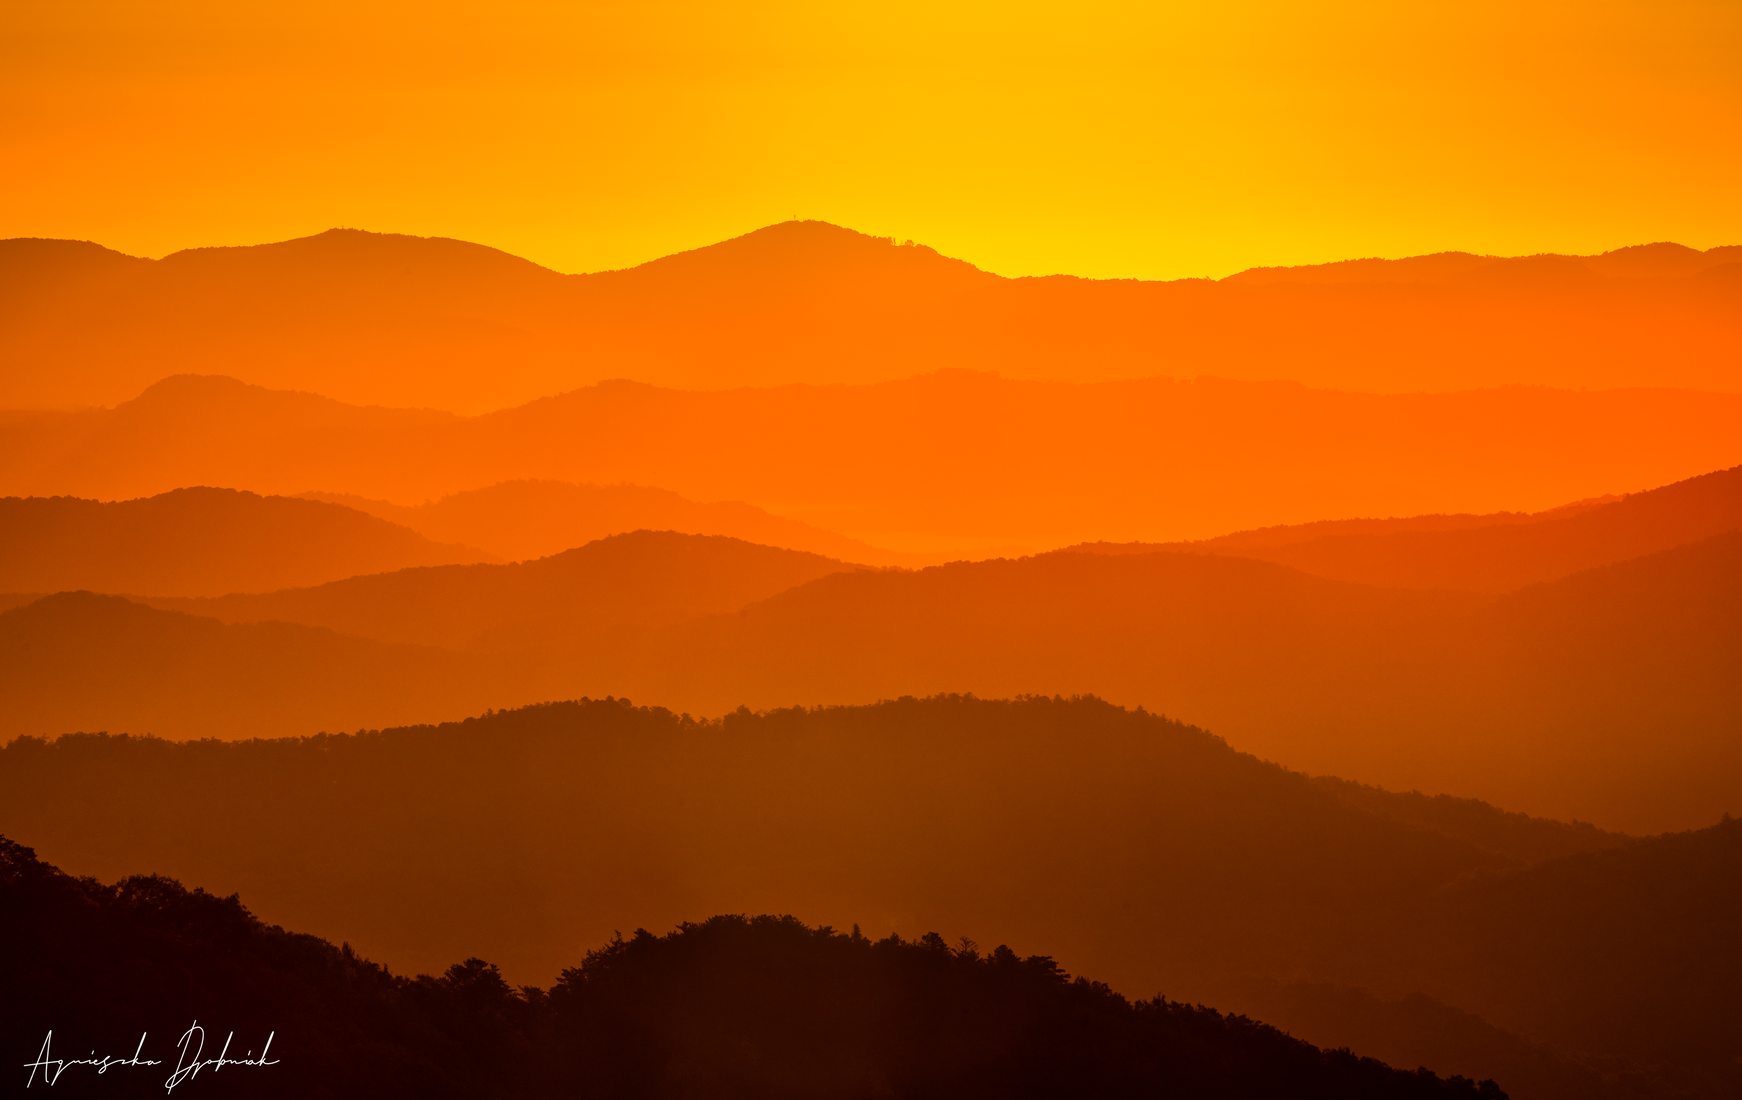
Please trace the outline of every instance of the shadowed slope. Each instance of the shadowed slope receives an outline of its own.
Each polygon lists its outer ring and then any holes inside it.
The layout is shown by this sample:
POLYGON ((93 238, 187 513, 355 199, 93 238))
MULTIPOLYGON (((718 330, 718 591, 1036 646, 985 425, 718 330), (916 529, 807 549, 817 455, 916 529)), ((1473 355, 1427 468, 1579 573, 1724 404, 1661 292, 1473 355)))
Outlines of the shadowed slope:
POLYGON ((1504 591, 1665 550, 1742 529, 1742 467, 1735 467, 1616 499, 1582 503, 1536 515, 1428 516, 1394 520, 1338 521, 1250 531, 1189 544, 1083 547, 1097 552, 1122 553, 1175 549, 1253 557, 1329 578, 1392 586, 1504 591))
POLYGON ((1687 827, 1742 809, 1742 746, 1733 735, 1742 701, 1733 655, 1742 650, 1742 534, 1733 534, 1500 597, 1372 588, 1314 578, 1267 563, 1182 552, 1115 556, 1066 552, 1025 559, 828 577, 687 633, 674 653, 642 661, 646 696, 707 714, 732 706, 859 701, 948 689, 988 694, 1089 692, 1199 720, 1243 748, 1294 766, 1399 788, 1466 793, 1534 812, 1641 830, 1687 827))
POLYGON ((1222 375, 1250 379, 1288 377, 1321 385, 1388 390, 1524 383, 1589 386, 1668 385, 1737 390, 1732 354, 1742 334, 1736 250, 1657 245, 1591 257, 1484 258, 1453 254, 1164 283, 997 277, 932 252, 817 222, 789 222, 623 271, 567 276, 465 242, 335 230, 305 239, 251 247, 189 250, 155 261, 128 261, 79 242, 0 241, 0 280, 17 288, 0 325, 0 360, 37 366, 5 375, 0 405, 110 404, 175 370, 240 373, 253 383, 321 391, 354 401, 404 401, 470 412, 499 407, 606 378, 629 377, 681 387, 882 380, 954 365, 1031 378, 1222 375))
MULTIPOLYGON (((1049 958, 997 950, 986 958, 951 951, 939 938, 871 940, 804 926, 791 918, 718 917, 657 937, 643 931, 589 952, 549 990, 511 990, 494 966, 474 957, 433 978, 401 979, 333 944, 262 924, 240 904, 160 877, 134 876, 110 886, 66 876, 0 836, 0 925, 9 943, 29 945, 0 962, 7 988, 23 994, 0 1004, 0 1020, 11 1034, 57 1033, 63 1058, 113 1041, 118 1058, 142 1029, 169 1066, 109 1066, 101 1090, 131 1096, 160 1091, 174 1064, 173 1037, 195 1018, 235 1029, 235 1056, 253 1055, 272 1034, 271 1066, 228 1066, 223 1079, 204 1073, 207 1089, 245 1078, 247 1095, 494 1096, 742 1097, 775 1098, 1106 1096, 1244 1097, 1286 1089, 1293 1096, 1365 1100, 1504 1097, 1497 1087, 1394 1070, 1344 1051, 1322 1052, 1257 1023, 1155 998, 1133 1005, 1098 983, 1071 979, 1049 958)), ((96 1070, 74 1065, 53 1088, 94 1088, 96 1070)))
POLYGON ((1260 981, 1246 982, 1224 995, 1246 1014, 1271 1022, 1296 1037, 1326 1045, 1343 1046, 1370 1052, 1393 1065, 1424 1065, 1438 1067, 1441 1073, 1460 1073, 1464 1067, 1487 1066, 1502 1076, 1513 1100, 1662 1100, 1700 1096, 1701 1085, 1669 1081, 1663 1072, 1643 1070, 1625 1060, 1600 1053, 1574 1052, 1507 1031, 1472 1013, 1457 1009, 1420 994, 1384 998, 1362 989, 1320 981, 1260 981))
POLYGON ((1479 800, 1446 795, 1428 796, 1417 792, 1401 793, 1330 776, 1319 776, 1313 781, 1344 803, 1385 819, 1439 833, 1500 857, 1526 865, 1576 853, 1620 846, 1625 838, 1584 823, 1571 823, 1504 811, 1479 800))
POLYGON ((1495 1023, 1557 1043, 1575 1042, 1594 1052, 1629 1056, 1646 1066, 1703 1065, 1706 1069, 1704 1090, 1713 1095, 1735 1094, 1742 1082, 1734 1041, 1742 1020, 1734 991, 1742 981, 1742 953, 1735 948, 1735 928, 1742 923, 1742 823, 1730 819, 1713 828, 1658 837, 1609 851, 1583 853, 1530 868, 1479 876, 1460 889, 1419 904, 1417 911, 1376 937, 1368 978, 1378 989, 1413 985, 1452 1003, 1491 1006, 1486 1013, 1495 1023))
POLYGON ((89 736, 13 743, 4 750, 0 829, 37 838, 46 854, 105 875, 122 856, 225 890, 243 889, 275 918, 346 936, 399 965, 432 966, 459 949, 488 952, 524 981, 547 977, 562 961, 558 940, 606 935, 620 921, 666 925, 690 909, 758 910, 783 895, 793 912, 824 920, 971 933, 996 917, 1017 947, 1071 927, 1058 946, 1071 965, 1096 965, 1128 986, 1164 981, 1183 992, 1210 975, 1298 964, 1358 908, 1379 909, 1505 859, 1427 830, 1393 823, 1345 805, 1303 777, 1239 754, 1205 732, 1093 701, 984 702, 949 698, 754 716, 742 711, 706 724, 612 702, 554 704, 439 727, 290 742, 183 743, 89 736), (211 834, 173 829, 166 807, 185 815, 185 795, 228 828, 211 834), (134 821, 125 852, 114 844, 121 821, 134 821))
MULTIPOLYGON (((546 979, 573 938, 597 939, 624 925, 667 926, 686 911, 760 911, 778 897, 806 920, 1006 938, 1019 951, 1047 941, 1065 965, 1101 973, 1124 989, 1162 988, 1237 1010, 1251 979, 1302 979, 1368 987, 1389 998, 1418 992, 1556 1047, 1562 1060, 1580 1052, 1651 1065, 1658 1095, 1724 1096, 1725 1064, 1715 1040, 1736 1027, 1735 1004, 1715 995, 1736 956, 1718 937, 1733 913, 1734 827, 1647 843, 1590 835, 1593 853, 1526 864, 1427 826, 1352 804, 1315 781, 1237 753, 1202 731, 1088 700, 990 702, 943 697, 865 707, 734 715, 704 724, 612 702, 544 706, 441 727, 284 742, 169 744, 150 740, 82 737, 15 742, 0 753, 0 830, 36 837, 51 857, 104 875, 144 860, 168 873, 246 892, 272 918, 339 935, 401 965, 430 966, 464 951, 500 958, 515 979, 546 979), (1518 942, 1548 944, 1564 932, 1573 950, 1544 950, 1516 977, 1482 954, 1512 921, 1518 942), (1673 900, 1589 918, 1636 875, 1678 885, 1636 894, 1673 900), (189 829, 180 824, 191 806, 230 829, 189 829), (1616 1037, 1608 1019, 1632 1019, 1637 1035, 1616 1037), (111 842, 123 821, 131 839, 124 853, 111 842), (1604 866, 1627 882, 1601 886, 1604 866)), ((1543 1061, 1491 1035, 1485 1053, 1456 1070, 1498 1075, 1481 1057, 1543 1061)), ((1324 1042, 1340 1043, 1335 1010, 1315 1016, 1324 1042)))
POLYGON ((433 719, 443 715, 540 697, 504 691, 505 674, 481 659, 420 647, 385 645, 302 626, 274 623, 228 626, 209 619, 157 610, 110 596, 63 592, 0 614, 0 729, 6 736, 108 729, 162 733, 173 737, 285 735, 351 726, 433 719))
POLYGON ((0 716, 0 732, 48 734, 91 728, 160 733, 171 738, 256 736, 420 720, 565 694, 622 690, 624 676, 666 630, 695 617, 730 611, 819 577, 855 567, 819 557, 716 537, 641 532, 605 539, 553 557, 517 564, 425 567, 356 577, 312 588, 207 599, 151 599, 152 606, 80 592, 50 596, 0 614, 0 683, 10 704, 0 716))
POLYGON ((463 565, 413 569, 351 578, 308 589, 160 603, 228 622, 290 621, 387 641, 546 655, 589 642, 588 650, 609 650, 625 643, 624 635, 696 617, 729 612, 826 575, 858 568, 815 555, 766 547, 722 537, 641 531, 602 539, 550 557, 503 565, 463 565))
POLYGON ((198 596, 316 584, 346 576, 416 566, 480 560, 479 552, 433 542, 401 526, 337 505, 211 488, 190 488, 144 499, 104 502, 71 498, 0 498, 0 590, 46 592, 81 589, 163 596, 198 596))

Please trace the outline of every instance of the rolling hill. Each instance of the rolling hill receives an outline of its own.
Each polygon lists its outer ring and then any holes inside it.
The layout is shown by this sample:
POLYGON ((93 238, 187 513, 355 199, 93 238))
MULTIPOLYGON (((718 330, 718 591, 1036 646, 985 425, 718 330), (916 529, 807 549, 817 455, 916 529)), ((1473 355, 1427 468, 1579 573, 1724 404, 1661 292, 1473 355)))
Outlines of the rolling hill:
MULTIPOLYGON (((386 686, 356 696, 268 658, 248 667, 246 682, 276 689, 249 708, 244 693, 216 724, 199 685, 207 646, 227 622, 271 631, 301 626, 307 657, 343 666, 342 647, 386 643, 403 675, 440 679, 455 667, 470 707, 588 694, 650 699, 696 714, 965 691, 991 696, 1089 693, 1205 723, 1241 748, 1299 769, 1400 789, 1478 797, 1508 808, 1639 832, 1694 827, 1741 809, 1742 747, 1732 735, 1742 700, 1731 657, 1742 645, 1742 531, 1499 595, 1353 585, 1250 559, 1178 551, 1112 555, 1071 551, 911 570, 873 570, 722 538, 649 532, 618 536, 532 563, 417 568, 265 594, 149 602, 194 617, 154 620, 131 608, 153 660, 179 677, 179 695, 149 677, 104 677, 105 662, 130 660, 101 622, 58 621, 71 605, 51 602, 0 615, 0 639, 43 670, 16 672, 10 730, 48 734, 89 727, 91 699, 65 687, 88 678, 103 683, 103 726, 179 736, 306 732, 312 715, 329 727, 409 718, 406 711, 346 710, 347 699, 390 700, 386 686), (268 702, 295 695, 294 719, 268 702), (191 625, 146 641, 167 622, 191 625)), ((453 714, 417 696, 415 716, 453 714)))
POLYGON ((717 537, 637 531, 532 562, 425 567, 355 577, 312 588, 204 599, 154 598, 148 604, 77 591, 24 601, 0 615, 0 687, 10 704, 0 718, 0 734, 53 734, 78 730, 153 732, 172 738, 265 736, 423 720, 580 692, 619 690, 623 655, 644 652, 675 625, 746 605, 849 566, 829 559, 717 537))
POLYGON ((546 697, 513 690, 517 678, 477 656, 366 641, 315 628, 278 623, 229 626, 210 619, 150 608, 118 597, 76 592, 51 595, 0 613, 0 695, 8 701, 0 711, 0 736, 85 730, 156 732, 179 738, 304 734, 320 730, 421 720, 546 697))
POLYGON ((1505 591, 1697 542, 1742 528, 1742 467, 1734 467, 1621 497, 1580 503, 1532 515, 1424 516, 1390 520, 1335 521, 1253 530, 1192 543, 1081 547, 1101 553, 1140 553, 1155 550, 1186 550, 1249 557, 1281 564, 1318 576, 1385 586, 1505 591))
POLYGON ((826 578, 674 636, 673 647, 636 660, 642 679, 622 690, 700 713, 794 703, 859 702, 935 691, 1090 693, 1201 722, 1243 749, 1296 767, 1396 788, 1473 795, 1510 808, 1639 831, 1692 827, 1742 809, 1742 747, 1732 735, 1742 703, 1732 655, 1742 650, 1742 535, 1734 533, 1500 596, 1377 588, 1311 577, 1271 563, 1182 552, 1114 556, 1076 552, 826 578))
POLYGON ((1600 1053, 1625 1055, 1646 1066, 1699 1063, 1710 1068, 1707 1090, 1732 1093, 1742 1082, 1742 1067, 1735 1059, 1734 1035, 1742 1022, 1732 992, 1742 980, 1742 958, 1732 945, 1742 911, 1742 823, 1729 820, 1708 829, 1662 836, 1606 851, 1582 853, 1532 868, 1481 875, 1448 896, 1418 902, 1414 914, 1376 942, 1368 978, 1377 989, 1411 984, 1450 1003, 1490 1006, 1485 1014, 1502 1027, 1600 1053))
POLYGON ((431 541, 402 526, 336 505, 213 488, 188 488, 142 499, 109 502, 64 498, 0 498, 0 591, 43 593, 80 589, 154 596, 206 596, 304 586, 363 573, 481 560, 481 552, 431 541))
POLYGON ((261 594, 153 602, 225 622, 292 622, 382 641, 489 652, 510 651, 532 659, 581 647, 588 652, 607 652, 650 630, 738 609, 821 577, 858 568, 816 555, 762 546, 724 537, 641 531, 607 537, 549 557, 516 563, 427 567, 350 578, 315 587, 261 594))
MULTIPOLYGON (((612 701, 541 706, 448 725, 293 741, 172 744, 147 738, 83 737, 15 741, 0 752, 0 831, 33 837, 48 858, 104 876, 140 866, 252 897, 263 916, 348 940, 397 967, 426 968, 468 952, 500 960, 511 980, 548 980, 576 937, 595 941, 624 926, 667 927, 687 912, 762 911, 773 897, 810 922, 1000 938, 1022 953, 1048 941, 1064 966, 1100 974, 1122 990, 1152 989, 1241 1011, 1265 982, 1334 984, 1365 1003, 1427 998, 1392 1014, 1392 1048, 1454 1052, 1456 1035, 1472 1041, 1443 1071, 1501 1077, 1500 1064, 1529 1069, 1546 1097, 1598 1082, 1601 1096, 1728 1096, 1736 1077, 1724 1040, 1738 1025, 1732 987, 1742 829, 1733 824, 1641 842, 1372 790, 1358 797, 1234 751, 1203 731, 1087 699, 996 702, 946 696, 861 707, 731 714, 708 723, 612 701), (1556 851, 1508 852, 1552 834, 1556 851), (1472 816, 1503 830, 1471 839, 1472 816)), ((1322 992, 1288 1010, 1328 1046, 1375 1032, 1371 1019, 1322 992)))
POLYGON ((670 491, 634 485, 582 485, 557 481, 519 480, 453 494, 412 506, 336 493, 311 493, 305 495, 365 512, 416 531, 433 540, 481 547, 506 560, 524 560, 549 556, 608 536, 642 530, 661 530, 728 537, 871 565, 925 564, 919 561, 778 516, 743 502, 695 502, 670 491))

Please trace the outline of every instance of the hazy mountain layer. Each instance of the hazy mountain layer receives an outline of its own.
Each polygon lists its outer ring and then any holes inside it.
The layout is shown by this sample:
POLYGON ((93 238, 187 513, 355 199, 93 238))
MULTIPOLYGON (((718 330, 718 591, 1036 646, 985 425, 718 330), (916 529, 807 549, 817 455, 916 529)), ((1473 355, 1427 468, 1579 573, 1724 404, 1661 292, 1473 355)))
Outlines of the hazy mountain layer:
POLYGON ((108 502, 63 497, 0 499, 0 591, 40 593, 82 589, 153 596, 205 596, 303 586, 360 574, 390 571, 406 567, 479 561, 487 554, 431 540, 403 526, 336 505, 210 488, 191 488, 142 499, 108 502))
POLYGON ((481 417, 349 406, 307 394, 266 391, 221 378, 171 377, 114 409, 0 416, 0 491, 109 498, 146 495, 190 484, 223 484, 268 493, 339 492, 410 504, 517 478, 656 485, 695 500, 750 500, 773 513, 891 550, 954 557, 1043 550, 1086 541, 1159 541, 1209 537, 1254 526, 1340 517, 1543 509, 1594 496, 1640 491, 1737 464, 1742 396, 1678 391, 1564 391, 1517 388, 1437 394, 1370 394, 1320 390, 1282 383, 1146 380, 1098 384, 1028 382, 949 372, 883 384, 691 392, 612 382, 481 417))
POLYGON ((354 401, 482 412, 614 377, 685 388, 880 381, 946 367, 993 370, 1021 378, 1100 380, 1149 376, 1291 379, 1316 385, 1393 392, 1527 384, 1583 387, 1670 386, 1738 391, 1733 351, 1742 341, 1742 250, 1654 244, 1591 257, 1542 256, 1504 259, 1457 254, 1250 272, 1217 282, 1001 278, 933 252, 814 222, 791 222, 622 271, 564 276, 480 245, 342 230, 258 247, 192 249, 154 261, 129 258, 80 241, 0 241, 0 361, 31 367, 0 374, 0 406, 114 404, 168 373, 229 373, 266 386, 313 390, 354 401))

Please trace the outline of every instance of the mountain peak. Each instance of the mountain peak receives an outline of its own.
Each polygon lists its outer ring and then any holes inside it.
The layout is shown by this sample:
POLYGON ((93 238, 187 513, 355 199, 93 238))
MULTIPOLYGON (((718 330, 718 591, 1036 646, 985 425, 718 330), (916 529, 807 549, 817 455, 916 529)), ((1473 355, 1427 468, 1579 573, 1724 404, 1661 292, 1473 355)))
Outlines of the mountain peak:
POLYGON ((1650 256, 1672 258, 1690 258, 1704 254, 1699 250, 1676 242, 1663 241, 1624 246, 1601 253, 1601 257, 1650 256))
POLYGON ((766 282, 809 283, 819 278, 870 277, 882 281, 947 278, 970 279, 995 279, 968 262, 943 256, 930 247, 893 238, 877 237, 821 220, 789 220, 766 226, 727 240, 666 256, 631 268, 625 272, 699 275, 725 269, 766 282))
POLYGON ((327 418, 374 414, 384 414, 421 421, 451 419, 455 414, 422 408, 354 404, 304 390, 264 386, 226 375, 187 372, 167 376, 149 385, 135 396, 116 405, 115 410, 195 413, 216 417, 244 411, 266 412, 294 410, 327 418))
POLYGON ((263 392, 264 388, 227 375, 188 372, 168 375, 149 385, 127 404, 165 402, 200 397, 230 397, 253 392, 263 392))
POLYGON ((239 380, 228 375, 185 373, 168 376, 150 385, 134 397, 114 405, 115 412, 130 417, 165 417, 169 423, 209 424, 215 422, 235 423, 238 416, 253 420, 263 417, 274 418, 294 413, 326 420, 354 411, 354 406, 305 391, 274 389, 239 380))
POLYGON ((124 405, 167 405, 216 401, 234 401, 258 397, 275 392, 265 387, 242 381, 229 375, 190 373, 169 375, 149 385, 124 405))
POLYGON ((1723 254, 1715 249, 1715 256, 1675 242, 1654 242, 1618 248, 1591 258, 1592 265, 1603 273, 1616 276, 1652 278, 1692 274, 1724 263, 1723 254))

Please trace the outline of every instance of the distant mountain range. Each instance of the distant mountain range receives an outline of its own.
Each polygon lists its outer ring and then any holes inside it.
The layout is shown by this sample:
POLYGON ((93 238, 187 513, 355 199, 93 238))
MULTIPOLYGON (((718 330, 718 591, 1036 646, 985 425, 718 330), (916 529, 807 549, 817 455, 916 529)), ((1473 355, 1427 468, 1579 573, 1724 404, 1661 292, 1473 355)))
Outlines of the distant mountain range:
POLYGON ((0 602, 26 595, 81 590, 145 597, 206 597, 294 588, 413 567, 541 558, 620 534, 649 530, 732 537, 785 548, 825 550, 855 563, 881 565, 920 562, 738 503, 700 504, 665 491, 633 486, 585 486, 550 482, 504 483, 413 507, 333 494, 291 498, 205 487, 174 490, 152 497, 110 502, 70 497, 0 497, 0 602))
POLYGON ((47 857, 105 878, 139 866, 252 898, 262 916, 347 941, 399 968, 424 969, 472 953, 501 962, 510 981, 548 981, 576 949, 626 926, 667 927, 692 912, 762 912, 773 898, 807 921, 1003 941, 1022 953, 1046 944, 1067 968, 1098 974, 1123 990, 1156 990, 1237 1011, 1271 1003, 1314 1040, 1335 1047, 1365 1035, 1379 1056, 1419 1059, 1442 1072, 1532 1081, 1532 1097, 1729 1097, 1736 1089, 1737 957, 1728 944, 1742 915, 1742 825, 1641 840, 1507 814, 1467 801, 1425 799, 1311 779, 1239 753, 1205 732, 1089 699, 997 702, 945 697, 860 707, 731 714, 706 723, 616 702, 554 704, 435 727, 287 741, 171 744, 143 738, 18 740, 0 751, 0 832, 33 838, 47 857), (1389 1032, 1341 1005, 1350 997, 1388 1005, 1389 1032))
POLYGON ((731 611, 849 566, 820 557, 714 537, 642 532, 599 541, 557 556, 521 564, 421 568, 366 576, 249 599, 157 600, 162 610, 113 596, 74 592, 51 595, 0 612, 0 692, 10 703, 0 714, 0 736, 76 729, 153 732, 172 737, 270 736, 419 721, 590 690, 612 691, 618 664, 593 668, 595 654, 647 652, 659 632, 708 614, 731 611))
MULTIPOLYGON (((0 499, 0 593, 29 594, 82 589, 148 597, 204 597, 292 588, 415 566, 542 558, 619 534, 648 530, 724 536, 870 566, 925 563, 736 503, 700 504, 664 490, 629 485, 599 486, 529 481, 503 483, 413 506, 330 493, 291 499, 209 488, 176 490, 154 497, 109 503, 69 497, 0 499)), ((1196 542, 1087 544, 1073 549, 1108 555, 1191 552, 1271 561, 1312 575, 1378 586, 1500 592, 1742 529, 1742 466, 1628 496, 1587 501, 1544 512, 1327 521, 1246 531, 1196 542)))
POLYGON ((86 728, 226 738, 424 720, 468 709, 579 695, 628 695, 703 714, 798 703, 860 702, 935 691, 1091 693, 1202 722, 1245 749, 1302 769, 1395 787, 1480 796, 1501 805, 1637 831, 1691 827, 1741 809, 1742 748, 1733 735, 1742 698, 1731 655, 1742 650, 1742 470, 1728 470, 1618 500, 1482 525, 1401 520, 1398 535, 1328 535, 1361 550, 1336 561, 1368 585, 1235 554, 1289 551, 1285 532, 1209 548, 1078 550, 909 570, 878 570, 720 537, 637 531, 529 562, 412 568, 275 592, 204 598, 148 598, 155 607, 89 596, 61 595, 0 614, 1 677, 15 706, 0 714, 0 733, 56 733, 86 728), (1453 564, 1469 590, 1400 587, 1395 565, 1453 564), (1499 593, 1493 578, 1548 578, 1499 593), (1406 540, 1403 554, 1372 554, 1388 537, 1406 540), (344 671, 366 657, 376 676, 344 671))
POLYGON ((606 538, 545 558, 509 564, 431 567, 356 577, 316 587, 260 594, 154 602, 229 622, 295 622, 379 640, 480 651, 539 654, 581 646, 588 651, 628 647, 650 629, 735 611, 830 574, 855 570, 855 566, 803 552, 776 549, 722 537, 644 531, 606 538))
MULTIPOLYGON (((1096 384, 1043 383, 952 372, 885 384, 685 392, 614 382, 480 417, 350 406, 309 394, 268 391, 223 378, 171 377, 111 411, 0 414, 0 493, 125 498, 191 485, 223 485, 271 494, 337 493, 416 503, 484 485, 527 479, 656 486, 698 501, 747 500, 780 516, 894 551, 944 558, 1033 551, 1089 540, 1162 541, 1213 536, 1263 523, 1551 507, 1573 500, 1644 489, 1735 464, 1742 431, 1742 396, 1670 391, 1577 392, 1515 388, 1432 395, 1375 395, 1316 390, 1289 384, 1157 380, 1096 384)), ((814 534, 804 548, 826 549, 814 534)))
POLYGON ((1000 278, 921 246, 901 245, 819 222, 789 222, 623 271, 565 276, 477 244, 339 230, 270 245, 185 250, 156 261, 131 258, 82 241, 0 241, 0 364, 0 406, 113 405, 169 373, 231 373, 255 384, 321 392, 350 401, 482 412, 615 377, 684 388, 888 380, 945 367, 993 370, 1018 378, 1101 380, 1152 376, 1292 379, 1326 387, 1388 391, 1524 384, 1588 387, 1670 386, 1738 392, 1733 351, 1742 340, 1742 249, 1652 244, 1589 257, 1490 258, 1459 254, 1251 271, 1218 282, 1000 278))
POLYGON ((470 243, 339 230, 275 244, 129 258, 86 241, 0 240, 0 716, 0 1033, 66 1028, 70 1056, 189 1019, 283 1033, 288 1069, 258 1094, 532 1096, 1444 1098, 1539 1100, 1730 1100, 1742 1094, 1742 471, 1742 249, 1649 244, 1593 256, 1377 258, 1178 282, 999 277, 929 248, 793 221, 621 271, 570 276, 470 243))

